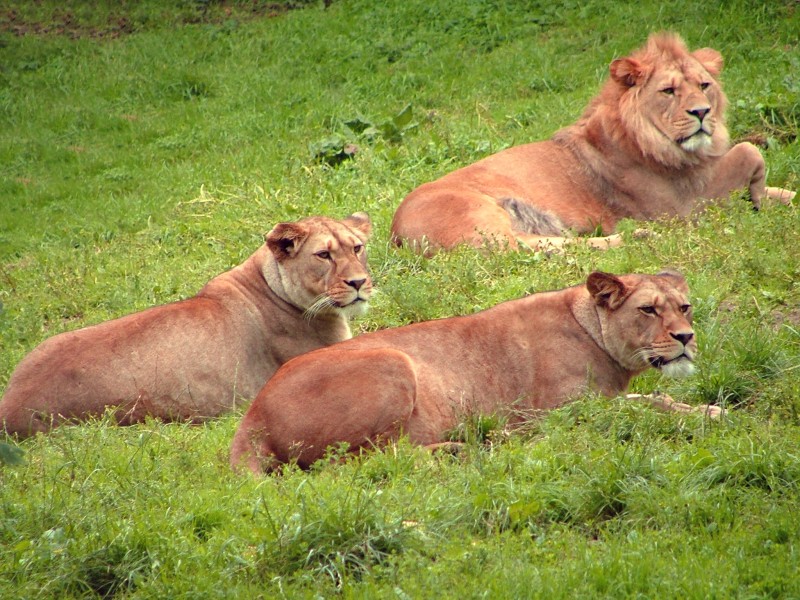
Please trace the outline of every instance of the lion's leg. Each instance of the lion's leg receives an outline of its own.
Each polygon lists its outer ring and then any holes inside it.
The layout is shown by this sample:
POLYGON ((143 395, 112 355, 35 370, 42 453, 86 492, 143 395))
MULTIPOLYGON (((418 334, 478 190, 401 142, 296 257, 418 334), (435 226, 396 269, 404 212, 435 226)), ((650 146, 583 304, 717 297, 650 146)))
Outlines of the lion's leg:
POLYGON ((703 196, 708 198, 721 199, 727 198, 734 190, 745 188, 749 190, 751 201, 755 209, 759 209, 765 192, 765 179, 766 167, 763 157, 757 147, 750 143, 744 142, 734 146, 719 160, 715 166, 712 178, 706 187, 703 196))
POLYGON ((405 354, 396 350, 384 348, 363 350, 342 350, 336 361, 329 361, 329 355, 319 356, 315 353, 303 355, 281 368, 265 386, 253 402, 235 435, 231 453, 231 465, 236 471, 244 466, 255 472, 274 469, 283 463, 294 461, 303 468, 324 457, 329 448, 345 444, 351 452, 363 447, 379 446, 392 439, 396 439, 407 427, 415 405, 416 377, 411 359, 405 354))
POLYGON ((392 238, 398 243, 404 243, 423 251, 440 248, 449 249, 464 244, 479 248, 492 243, 506 244, 515 249, 517 244, 509 215, 491 197, 468 188, 438 189, 439 182, 422 186, 408 196, 397 209, 391 226, 392 238))
POLYGON ((603 249, 616 248, 623 245, 623 240, 621 234, 613 234, 608 236, 584 238, 573 238, 580 243, 585 243, 590 247, 598 249, 603 249))
POLYGON ((519 232, 515 232, 516 239, 526 247, 532 250, 550 252, 557 251, 568 245, 577 245, 584 244, 592 248, 601 249, 606 249, 618 247, 623 244, 622 236, 618 234, 601 237, 571 237, 541 236, 519 232))
POLYGON ((785 204, 789 203, 796 193, 779 188, 766 188, 765 183, 766 166, 763 157, 757 147, 750 143, 744 142, 734 146, 723 156, 715 166, 713 177, 703 192, 702 196, 707 198, 722 199, 726 198, 736 189, 748 188, 753 207, 758 210, 764 197, 778 200, 785 204))
POLYGON ((694 406, 678 402, 666 394, 661 393, 645 394, 627 394, 626 398, 630 400, 639 400, 648 402, 653 406, 661 410, 668 411, 685 413, 696 412, 700 412, 712 419, 718 419, 726 414, 724 409, 715 405, 702 405, 694 406))
POLYGON ((39 432, 46 432, 61 420, 58 416, 28 408, 21 404, 19 400, 10 397, 5 399, 0 404, 0 436, 4 432, 10 436, 24 438, 39 432))
POLYGON ((796 192, 782 188, 766 186, 765 191, 765 196, 770 199, 777 200, 785 205, 790 205, 792 200, 796 197, 796 192))

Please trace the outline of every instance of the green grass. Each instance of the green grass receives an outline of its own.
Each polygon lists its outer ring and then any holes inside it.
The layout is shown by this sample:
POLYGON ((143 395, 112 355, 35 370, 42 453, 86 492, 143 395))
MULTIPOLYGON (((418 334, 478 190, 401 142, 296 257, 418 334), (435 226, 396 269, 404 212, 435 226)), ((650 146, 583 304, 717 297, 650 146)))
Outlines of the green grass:
MULTIPOLYGON (((660 390, 689 403, 717 402, 733 410, 720 424, 695 415, 664 414, 623 400, 586 397, 518 430, 505 432, 503 418, 474 419, 452 434, 466 443, 459 455, 431 454, 404 444, 347 461, 260 479, 232 475, 227 453, 239 414, 197 427, 153 422, 121 429, 102 420, 19 443, 25 463, 0 465, 0 598, 120 596, 141 598, 272 597, 425 598, 611 597, 724 598, 798 597, 800 441, 800 215, 795 207, 770 206, 754 214, 739 197, 691 222, 647 223, 652 237, 633 237, 637 223, 623 223, 626 246, 603 253, 574 248, 556 256, 462 250, 428 260, 389 246, 388 227, 396 204, 415 186, 507 146, 546 137, 577 118, 607 73, 608 62, 640 45, 651 30, 677 29, 692 47, 711 46, 723 52, 731 134, 763 143, 771 184, 799 189, 800 11, 795 2, 643 3, 458 0, 336 0, 326 7, 321 2, 5 3, 0 19, 0 390, 23 355, 50 335, 193 294, 212 276, 240 262, 254 250, 273 223, 315 213, 339 216, 366 209, 376 224, 369 260, 380 293, 354 329, 359 332, 474 311, 528 293, 577 283, 593 270, 653 272, 665 266, 681 268, 691 284, 700 350, 698 374, 683 381, 665 380, 653 371, 634 380, 632 392, 660 390)), ((19 451, 0 442, 0 461, 14 463, 19 451)))

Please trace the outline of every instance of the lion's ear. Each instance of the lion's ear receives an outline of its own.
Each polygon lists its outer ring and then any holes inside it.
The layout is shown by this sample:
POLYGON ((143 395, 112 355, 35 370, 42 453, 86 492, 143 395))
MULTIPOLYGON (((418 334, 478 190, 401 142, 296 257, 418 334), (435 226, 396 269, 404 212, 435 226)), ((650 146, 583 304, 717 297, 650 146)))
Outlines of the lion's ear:
POLYGON ((683 293, 688 294, 689 292, 688 284, 683 274, 676 270, 672 269, 664 269, 657 274, 657 276, 667 278, 677 289, 683 293))
POLYGON ((624 283, 615 275, 598 271, 590 274, 587 280, 586 287, 597 305, 603 307, 613 310, 621 306, 628 294, 628 291, 624 283))
POLYGON ((276 224, 271 231, 264 237, 268 247, 278 261, 295 256, 310 232, 309 228, 299 223, 290 222, 276 224))
POLYGON ((342 220, 348 226, 362 232, 365 236, 369 237, 372 232, 372 225, 370 217, 366 212, 356 212, 342 220))
POLYGON ((724 60, 721 54, 717 51, 711 48, 702 48, 695 51, 691 54, 713 77, 717 78, 720 74, 723 68, 724 60))
POLYGON ((626 87, 632 87, 638 84, 642 84, 648 75, 648 71, 640 61, 627 57, 614 60, 610 65, 609 69, 612 78, 617 82, 626 87))

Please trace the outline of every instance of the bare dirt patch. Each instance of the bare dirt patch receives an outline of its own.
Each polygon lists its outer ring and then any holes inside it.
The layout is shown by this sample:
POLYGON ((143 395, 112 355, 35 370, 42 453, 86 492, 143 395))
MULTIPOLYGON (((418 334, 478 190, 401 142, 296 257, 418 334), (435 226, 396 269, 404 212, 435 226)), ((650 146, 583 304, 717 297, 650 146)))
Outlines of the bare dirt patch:
MULTIPOLYGON (((106 17, 90 22, 68 9, 55 8, 47 17, 32 17, 22 8, 8 8, 0 10, 0 32, 10 33, 16 36, 65 36, 72 39, 85 38, 113 39, 166 24, 180 26, 200 23, 211 24, 220 24, 232 19, 243 21, 265 18, 273 18, 294 10, 314 5, 307 2, 266 2, 255 0, 249 2, 213 1, 199 2, 186 8, 172 10, 165 8, 152 22, 159 25, 151 25, 143 22, 130 12, 123 5, 106 17)), ((329 6, 331 1, 325 0, 325 7, 329 6)))

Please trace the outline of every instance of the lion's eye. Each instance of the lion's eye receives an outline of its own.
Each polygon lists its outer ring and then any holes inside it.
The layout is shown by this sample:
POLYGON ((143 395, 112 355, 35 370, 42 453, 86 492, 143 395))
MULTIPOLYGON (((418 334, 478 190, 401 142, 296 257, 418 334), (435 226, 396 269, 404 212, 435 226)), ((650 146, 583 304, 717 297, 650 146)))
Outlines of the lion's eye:
POLYGON ((666 87, 661 90, 661 92, 665 94, 670 96, 674 95, 675 91, 675 87, 666 87))
POLYGON ((363 249, 363 245, 355 245, 353 249, 355 254, 359 254, 361 253, 363 249))
POLYGON ((314 254, 321 259, 326 260, 330 260, 331 256, 330 252, 326 251, 320 251, 314 254))
POLYGON ((642 313, 649 315, 655 315, 656 313, 656 308, 653 306, 647 305, 645 306, 640 306, 639 309, 642 313))
POLYGON ((711 84, 709 83, 711 82, 702 82, 700 85, 701 90, 705 90, 708 89, 711 84))
POLYGON ((689 312, 691 308, 691 305, 687 304, 683 304, 685 305, 680 306, 680 311, 685 314, 689 312))

